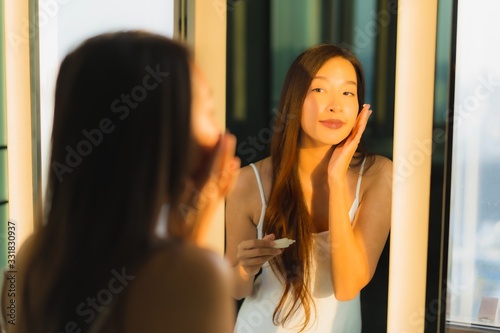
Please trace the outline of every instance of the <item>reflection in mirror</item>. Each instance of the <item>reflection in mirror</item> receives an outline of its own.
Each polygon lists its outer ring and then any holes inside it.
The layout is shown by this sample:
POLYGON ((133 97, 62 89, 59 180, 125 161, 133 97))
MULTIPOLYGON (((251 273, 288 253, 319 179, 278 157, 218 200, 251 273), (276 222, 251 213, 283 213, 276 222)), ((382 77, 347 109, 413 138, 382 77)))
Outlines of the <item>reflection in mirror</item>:
MULTIPOLYGON (((369 103, 373 111, 363 136, 363 144, 372 153, 392 158, 392 147, 395 58, 395 41, 397 10, 397 1, 358 1, 257 0, 253 1, 233 1, 228 8, 227 85, 227 126, 238 138, 237 152, 243 167, 255 162, 257 169, 243 168, 233 197, 228 198, 226 214, 226 254, 233 263, 238 262, 237 247, 245 232, 257 238, 256 226, 263 214, 261 196, 255 175, 262 181, 264 196, 268 205, 274 199, 270 196, 273 170, 268 158, 272 134, 279 128, 275 123, 279 113, 279 101, 287 71, 295 58, 303 51, 314 45, 325 43, 340 45, 350 50, 360 60, 365 76, 365 103, 369 103), (243 200, 239 203, 237 195, 239 189, 244 193, 243 200), (239 207, 237 211, 231 211, 231 205, 239 207)), ((369 284, 361 290, 360 297, 361 313, 364 332, 386 332, 388 267, 388 244, 386 244, 378 262, 377 269, 369 284)), ((309 191, 304 185, 309 178, 299 179, 304 200, 305 209, 313 218, 317 231, 328 231, 328 223, 316 224, 327 212, 316 208, 321 205, 321 193, 311 190, 314 185, 309 180, 309 191)), ((252 312, 260 315, 238 321, 241 332, 259 331, 258 324, 272 315, 276 307, 266 303, 260 311, 252 312)), ((239 274, 249 280, 235 296, 240 299, 238 305, 244 304, 243 298, 252 291, 252 279, 265 280, 265 272, 254 275, 260 269, 259 264, 257 268, 240 267, 239 274)), ((347 182, 351 185, 347 201, 353 200, 358 177, 353 177, 347 182)), ((288 273, 299 277, 305 270, 295 261, 288 273)), ((283 250, 283 258, 293 246, 301 245, 297 242, 283 250)), ((378 169, 372 167, 367 170, 364 178, 366 186, 369 178, 369 169, 378 169)), ((274 238, 291 237, 275 233, 274 238)), ((285 118, 286 125, 293 122, 292 118, 285 118)), ((273 212, 268 208, 265 216, 272 216, 273 212)), ((268 231, 279 229, 264 228, 263 235, 268 231)), ((280 300, 282 294, 278 292, 276 298, 280 300)), ((357 217, 362 220, 361 210, 357 217)), ((291 321, 290 325, 302 323, 291 321)))

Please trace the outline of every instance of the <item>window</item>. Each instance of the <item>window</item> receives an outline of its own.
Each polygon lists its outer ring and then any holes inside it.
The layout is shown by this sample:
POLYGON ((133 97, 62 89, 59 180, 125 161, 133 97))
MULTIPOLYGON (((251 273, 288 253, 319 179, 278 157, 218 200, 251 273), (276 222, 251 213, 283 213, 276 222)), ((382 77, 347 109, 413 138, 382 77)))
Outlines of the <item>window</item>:
POLYGON ((451 326, 479 326, 487 328, 500 328, 498 313, 500 294, 500 133, 500 68, 499 64, 500 54, 500 29, 496 23, 496 16, 500 11, 500 2, 493 0, 460 0, 458 4, 454 114, 452 121, 453 141, 451 164, 451 195, 448 269, 447 308, 446 319, 451 326))
POLYGON ((143 29, 171 37, 174 33, 174 0, 109 0, 105 1, 93 0, 80 1, 60 0, 38 0, 39 53, 40 61, 39 70, 40 76, 40 106, 41 138, 42 192, 46 187, 46 180, 48 173, 49 146, 53 116, 53 102, 56 76, 60 63, 65 55, 87 38, 100 33, 120 30, 143 29))

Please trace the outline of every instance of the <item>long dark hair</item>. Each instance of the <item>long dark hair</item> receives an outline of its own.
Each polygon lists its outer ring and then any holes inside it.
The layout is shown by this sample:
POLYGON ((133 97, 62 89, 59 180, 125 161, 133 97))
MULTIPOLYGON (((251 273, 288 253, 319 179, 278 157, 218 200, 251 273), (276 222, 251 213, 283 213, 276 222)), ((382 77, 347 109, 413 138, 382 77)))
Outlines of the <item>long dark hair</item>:
MULTIPOLYGON (((272 162, 272 185, 264 222, 264 229, 267 234, 273 233, 280 237, 286 237, 297 240, 294 245, 270 261, 273 271, 284 278, 286 282, 284 292, 274 312, 273 319, 276 324, 286 324, 301 305, 305 313, 305 318, 300 329, 304 330, 310 322, 312 301, 308 283, 310 278, 312 235, 315 231, 306 207, 298 174, 299 139, 301 124, 300 120, 303 104, 309 87, 314 76, 325 62, 334 57, 341 57, 349 61, 354 67, 357 78, 357 94, 360 111, 364 103, 364 79, 361 65, 357 58, 349 51, 339 46, 325 44, 312 47, 300 54, 291 65, 287 73, 282 90, 270 150, 272 162)), ((365 154, 360 151, 355 155, 359 164, 365 154)))
POLYGON ((52 332, 64 330, 65 323, 74 322, 86 333, 88 325, 77 308, 89 298, 95 297, 99 291, 107 289, 113 274, 132 274, 151 250, 152 236, 162 205, 167 202, 174 206, 183 188, 190 151, 190 115, 191 109, 190 54, 185 47, 164 37, 144 32, 130 31, 100 35, 86 41, 63 60, 56 85, 55 107, 49 177, 44 225, 35 237, 33 253, 26 275, 23 312, 26 326, 25 332, 52 332))

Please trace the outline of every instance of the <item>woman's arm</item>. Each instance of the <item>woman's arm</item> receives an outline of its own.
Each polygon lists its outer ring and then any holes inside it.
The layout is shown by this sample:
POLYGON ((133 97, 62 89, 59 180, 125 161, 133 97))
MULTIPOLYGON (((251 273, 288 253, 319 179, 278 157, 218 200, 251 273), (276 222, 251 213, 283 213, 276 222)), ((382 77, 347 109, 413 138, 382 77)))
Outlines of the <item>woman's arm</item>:
POLYGON ((370 115, 369 105, 365 105, 358 117, 355 125, 349 137, 335 148, 328 167, 328 183, 330 192, 329 203, 329 222, 331 254, 332 282, 336 297, 340 300, 348 300, 354 298, 371 279, 375 271, 378 260, 386 242, 390 227, 391 196, 392 190, 392 161, 377 155, 372 166, 364 173, 363 178, 360 202, 355 218, 352 225, 349 216, 347 173, 349 169, 349 164, 356 150, 370 115))
POLYGON ((273 248, 274 235, 268 235, 261 239, 257 239, 257 232, 255 224, 252 220, 252 207, 259 207, 258 211, 260 212, 260 197, 254 173, 250 166, 241 169, 239 178, 233 191, 229 193, 226 203, 226 257, 232 266, 233 286, 232 296, 238 300, 251 294, 253 287, 253 281, 255 276, 259 271, 262 265, 273 257, 282 251, 273 248))
POLYGON ((343 182, 337 182, 329 187, 331 192, 337 194, 330 197, 330 227, 332 262, 332 277, 335 294, 338 300, 349 300, 356 296, 364 286, 366 286, 373 276, 379 259, 386 242, 390 227, 390 223, 392 188, 392 162, 384 157, 376 156, 374 164, 363 176, 363 190, 360 196, 360 203, 352 225, 348 215, 349 205, 347 201, 347 184, 343 182))

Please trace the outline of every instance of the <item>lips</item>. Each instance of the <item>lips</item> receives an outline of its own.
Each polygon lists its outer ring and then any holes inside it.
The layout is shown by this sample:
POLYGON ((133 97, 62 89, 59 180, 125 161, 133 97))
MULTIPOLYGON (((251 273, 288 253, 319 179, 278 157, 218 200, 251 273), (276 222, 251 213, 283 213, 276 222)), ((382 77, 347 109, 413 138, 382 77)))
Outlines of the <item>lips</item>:
POLYGON ((338 129, 342 127, 345 123, 342 121, 338 119, 329 119, 321 121, 320 122, 321 124, 326 127, 332 129, 338 129))

